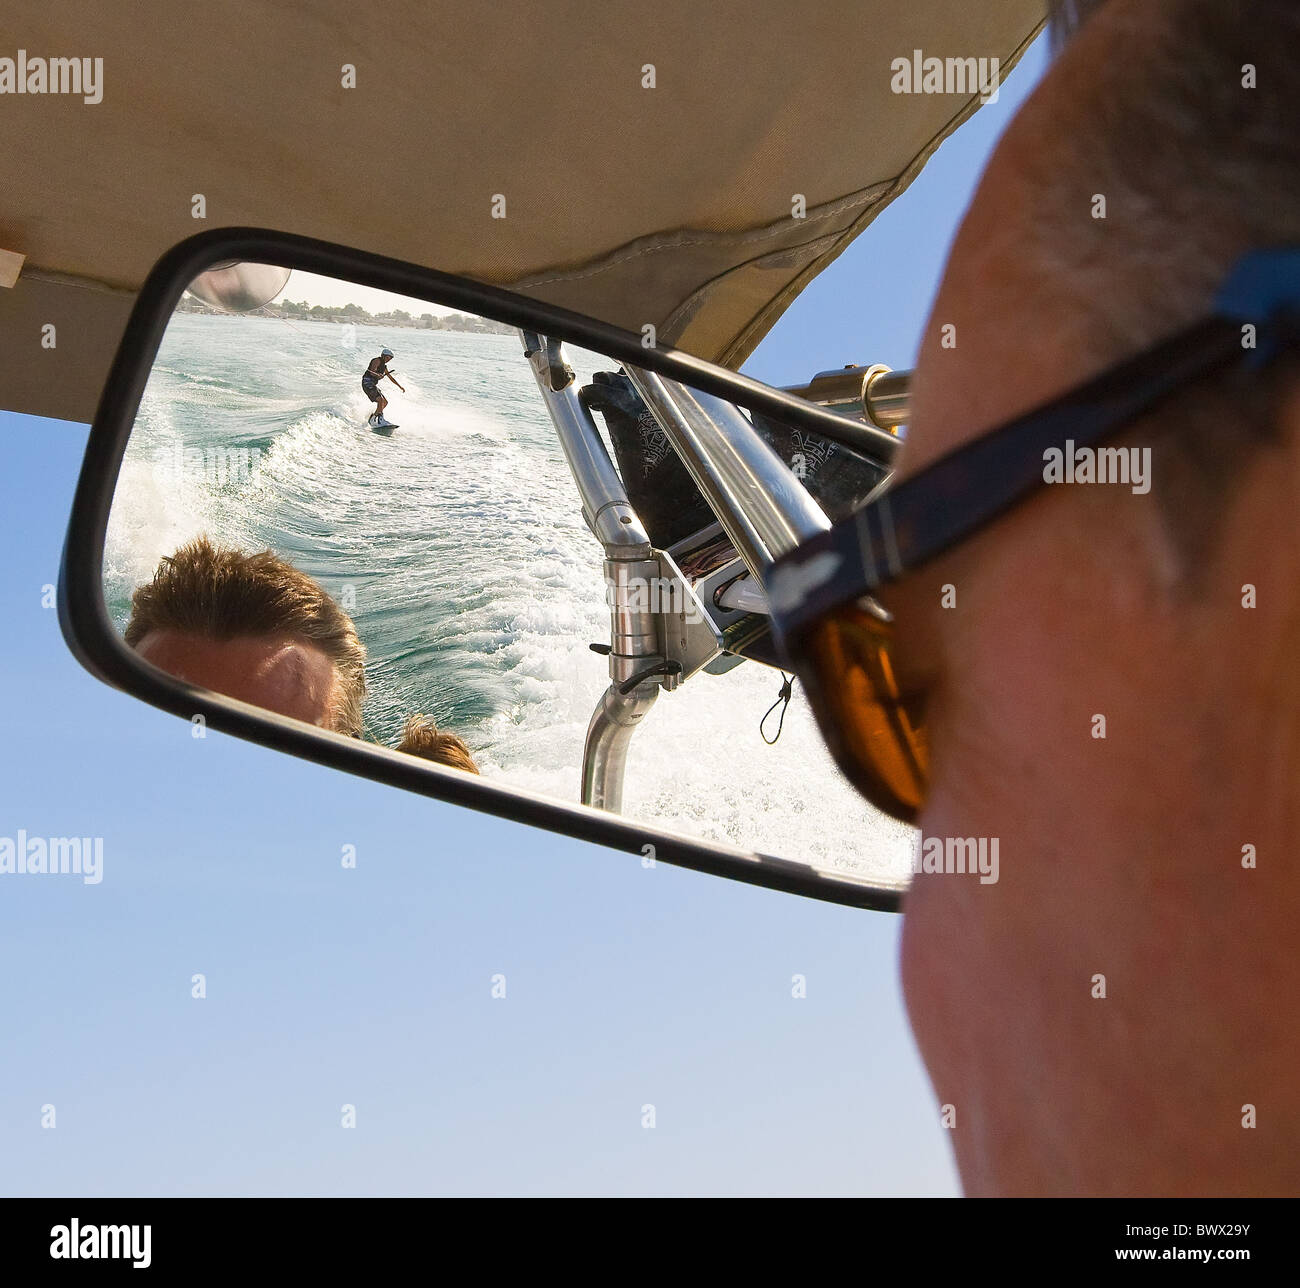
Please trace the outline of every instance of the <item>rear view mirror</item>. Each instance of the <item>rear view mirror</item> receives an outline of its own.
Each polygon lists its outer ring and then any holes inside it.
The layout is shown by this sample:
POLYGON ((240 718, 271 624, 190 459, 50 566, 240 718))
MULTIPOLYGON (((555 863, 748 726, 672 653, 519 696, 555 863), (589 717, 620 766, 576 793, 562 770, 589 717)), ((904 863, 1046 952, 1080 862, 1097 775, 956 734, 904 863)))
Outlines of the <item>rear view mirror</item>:
MULTIPOLYGON (((287 235, 238 230, 200 235, 168 253, 146 281, 96 415, 72 519, 60 584, 61 622, 74 653, 101 678, 178 715, 354 773, 682 866, 856 906, 896 910, 911 868, 912 832, 869 808, 835 769, 797 687, 788 685, 767 629, 763 574, 772 557, 858 505, 885 477, 897 439, 862 416, 789 395, 602 323, 470 281, 287 235)), ((858 392, 880 372, 859 373, 858 392)))

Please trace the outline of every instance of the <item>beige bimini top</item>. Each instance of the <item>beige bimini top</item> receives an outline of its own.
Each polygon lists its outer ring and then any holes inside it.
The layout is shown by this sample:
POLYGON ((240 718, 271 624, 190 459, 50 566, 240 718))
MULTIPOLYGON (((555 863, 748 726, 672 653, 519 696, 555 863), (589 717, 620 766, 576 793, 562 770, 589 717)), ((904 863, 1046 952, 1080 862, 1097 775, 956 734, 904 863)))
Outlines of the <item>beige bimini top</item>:
POLYGON ((1004 77, 1044 23, 1044 0, 529 0, 299 1, 60 0, 26 7, 22 24, 6 24, 0 58, 0 250, 26 258, 14 286, 0 287, 0 408, 89 421, 136 290, 150 267, 169 246, 204 228, 250 224, 318 237, 510 287, 635 330, 652 323, 662 341, 737 367, 794 298, 912 179, 942 139, 981 105, 980 89, 902 94, 896 58, 996 59, 1004 77), (52 79, 75 91, 70 67, 33 74, 34 59, 87 59, 81 92, 49 93, 52 79), (42 325, 56 324, 56 348, 40 347, 42 325), (207 218, 192 217, 200 193, 207 218))

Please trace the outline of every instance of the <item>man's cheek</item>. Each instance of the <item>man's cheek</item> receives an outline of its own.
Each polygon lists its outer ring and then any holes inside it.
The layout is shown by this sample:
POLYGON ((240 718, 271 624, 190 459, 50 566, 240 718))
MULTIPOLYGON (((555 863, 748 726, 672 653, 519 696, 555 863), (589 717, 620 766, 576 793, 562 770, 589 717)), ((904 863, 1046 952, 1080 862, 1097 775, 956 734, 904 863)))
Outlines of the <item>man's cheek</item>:
POLYGON ((905 1002, 914 1027, 919 1029, 919 1021, 931 1012, 935 996, 934 989, 937 965, 935 950, 940 941, 934 903, 937 892, 934 881, 915 875, 906 898, 903 925, 900 941, 900 972, 905 1002))
POLYGON ((970 1163, 971 1132, 980 1135, 983 1118, 982 1092, 989 1052, 981 1046, 982 1030, 988 1018, 980 975, 969 959, 971 926, 961 924, 959 900, 950 882, 965 879, 924 874, 916 879, 906 901, 900 951, 900 971, 906 1009, 916 1045, 929 1077, 939 1117, 964 1176, 970 1163))
POLYGON ((955 1048, 966 1045, 961 1031, 968 1017, 977 1009, 975 991, 978 983, 971 971, 968 957, 972 936, 979 937, 970 915, 979 911, 965 906, 970 902, 961 884, 978 878, 937 873, 916 874, 906 897, 900 951, 900 969, 905 1002, 920 1047, 938 1091, 955 1048))

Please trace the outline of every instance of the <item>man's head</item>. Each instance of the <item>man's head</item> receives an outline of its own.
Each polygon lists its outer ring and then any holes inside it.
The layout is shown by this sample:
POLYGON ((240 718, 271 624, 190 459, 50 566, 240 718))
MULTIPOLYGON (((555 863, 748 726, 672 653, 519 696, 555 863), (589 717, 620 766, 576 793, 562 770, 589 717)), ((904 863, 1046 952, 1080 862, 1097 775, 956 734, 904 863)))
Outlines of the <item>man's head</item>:
POLYGON ((394 355, 391 349, 385 347, 381 353, 381 357, 385 360, 393 359, 394 355))
MULTIPOLYGON (((922 836, 998 838, 1001 878, 987 886, 960 874, 921 874, 909 897, 903 948, 904 982, 914 1026, 941 1101, 956 1106, 954 1145, 967 1187, 976 1191, 1230 1192, 1300 1186, 1300 1116, 1288 1091, 1300 1045, 1272 1000, 1300 982, 1287 942, 1300 907, 1300 884, 1287 869, 1300 808, 1300 683, 1295 662, 1300 621, 1300 408, 1293 366, 1272 375, 1199 385, 1119 441, 1151 450, 1151 492, 1101 484, 1053 485, 880 598, 897 614, 897 665, 930 683, 932 777, 922 836), (1242 1129, 1245 1104, 1269 1102, 1268 1130, 1242 1129), (1271 849, 1272 864, 1242 868, 1244 845, 1271 849)), ((1092 10, 1001 143, 955 243, 918 364, 904 476, 1206 314, 1215 288, 1242 251, 1300 240, 1300 142, 1292 124, 1300 90, 1300 13, 1286 0, 1259 0, 1246 21, 1218 0, 1074 0, 1071 11, 1092 10)))
POLYGON ((136 590, 124 640, 146 660, 185 681, 296 719, 352 736, 361 736, 365 651, 347 614, 312 579, 268 551, 252 554, 213 545, 201 536, 162 560, 152 580, 136 590))
POLYGON ((433 718, 422 715, 413 715, 407 721, 398 751, 478 775, 479 770, 466 744, 457 734, 438 730, 433 718))

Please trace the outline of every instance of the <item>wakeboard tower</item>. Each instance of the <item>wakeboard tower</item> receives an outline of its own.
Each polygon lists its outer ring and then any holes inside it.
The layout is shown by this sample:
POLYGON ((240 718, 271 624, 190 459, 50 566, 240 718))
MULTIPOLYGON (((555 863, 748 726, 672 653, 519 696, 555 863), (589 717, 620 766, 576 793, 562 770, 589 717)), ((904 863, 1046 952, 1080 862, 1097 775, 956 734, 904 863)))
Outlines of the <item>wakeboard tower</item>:
MULTIPOLYGON (((604 578, 610 610, 610 640, 590 647, 608 660, 610 684, 593 711, 584 748, 580 799, 584 805, 620 813, 629 740, 661 692, 674 692, 700 672, 718 675, 747 662, 779 670, 783 660, 772 636, 764 575, 783 543, 806 539, 857 509, 889 476, 910 402, 910 373, 896 373, 881 365, 825 372, 789 394, 803 397, 820 432, 794 427, 714 398, 702 406, 686 387, 631 365, 597 373, 582 386, 559 341, 521 330, 523 350, 568 462, 587 526, 604 548, 604 578), (594 416, 601 415, 613 450, 612 460, 594 416), (737 476, 756 481, 754 486, 736 487, 737 476)), ((791 686, 782 673, 779 701, 787 701, 791 686)))

